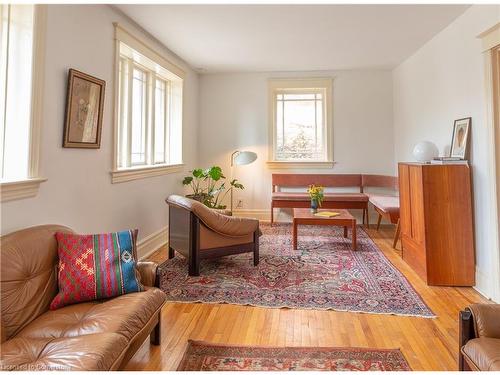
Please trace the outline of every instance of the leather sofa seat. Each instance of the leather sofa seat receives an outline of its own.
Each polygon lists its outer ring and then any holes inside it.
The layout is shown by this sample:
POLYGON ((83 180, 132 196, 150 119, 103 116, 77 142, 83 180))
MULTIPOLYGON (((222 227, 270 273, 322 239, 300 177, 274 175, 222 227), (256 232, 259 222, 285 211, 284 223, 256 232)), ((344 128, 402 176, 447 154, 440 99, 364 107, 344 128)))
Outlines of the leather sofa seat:
POLYGON ((127 348, 128 340, 122 335, 115 333, 96 333, 82 336, 55 338, 46 337, 32 338, 16 337, 2 344, 2 353, 1 370, 8 370, 37 371, 54 370, 68 371, 73 370, 112 370, 117 369, 127 348))
POLYGON ((16 337, 27 338, 56 338, 73 337, 98 333, 116 333, 124 336, 127 340, 131 340, 148 322, 150 318, 163 304, 165 300, 165 294, 157 288, 151 288, 143 292, 126 294, 103 302, 89 302, 70 305, 60 309, 47 311, 24 328, 16 337))
MULTIPOLYGON (((368 196, 363 193, 324 193, 324 201, 339 201, 345 202, 347 201, 352 202, 368 202, 368 196)), ((272 200, 300 201, 309 200, 310 198, 308 193, 292 192, 272 192, 272 200)))
POLYGON ((462 352, 467 359, 469 363, 472 363, 477 367, 472 370, 489 371, 500 371, 500 340, 496 338, 480 337, 482 338, 476 338, 468 341, 462 349, 462 352))

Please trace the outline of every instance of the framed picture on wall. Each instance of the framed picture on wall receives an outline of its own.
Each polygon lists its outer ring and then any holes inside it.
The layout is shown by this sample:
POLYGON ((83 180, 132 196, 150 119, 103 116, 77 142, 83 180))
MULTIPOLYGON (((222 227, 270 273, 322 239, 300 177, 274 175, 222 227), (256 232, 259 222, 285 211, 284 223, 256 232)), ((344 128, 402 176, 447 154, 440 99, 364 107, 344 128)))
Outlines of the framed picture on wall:
POLYGON ((450 151, 450 157, 458 157, 462 159, 468 159, 469 155, 469 145, 471 121, 470 117, 464 118, 455 120, 450 151))
POLYGON ((105 81, 94 77, 74 69, 69 69, 68 80, 68 85, 66 105, 66 114, 63 141, 63 147, 68 148, 100 148, 100 144, 103 112, 105 88, 105 81))

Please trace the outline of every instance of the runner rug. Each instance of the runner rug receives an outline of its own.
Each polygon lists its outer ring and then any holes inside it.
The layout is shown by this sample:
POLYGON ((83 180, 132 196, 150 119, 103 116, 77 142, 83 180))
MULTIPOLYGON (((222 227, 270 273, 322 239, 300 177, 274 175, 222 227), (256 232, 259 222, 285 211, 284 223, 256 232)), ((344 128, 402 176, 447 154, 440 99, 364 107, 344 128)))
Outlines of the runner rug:
POLYGON ((411 369, 403 355, 399 349, 340 348, 287 347, 262 347, 240 346, 228 346, 189 340, 185 353, 177 369, 179 371, 298 371, 302 370, 309 371, 410 371, 411 369))
POLYGON ((161 289, 166 293, 168 301, 186 302, 225 303, 277 308, 329 309, 343 311, 427 317, 434 317, 433 313, 403 275, 396 269, 360 226, 359 228, 357 250, 352 251, 350 239, 343 237, 343 228, 320 226, 299 226, 298 250, 292 250, 291 224, 260 224, 263 234, 260 238, 260 263, 257 267, 253 266, 251 253, 201 261, 200 276, 191 278, 187 273, 187 260, 179 254, 159 266, 161 289))

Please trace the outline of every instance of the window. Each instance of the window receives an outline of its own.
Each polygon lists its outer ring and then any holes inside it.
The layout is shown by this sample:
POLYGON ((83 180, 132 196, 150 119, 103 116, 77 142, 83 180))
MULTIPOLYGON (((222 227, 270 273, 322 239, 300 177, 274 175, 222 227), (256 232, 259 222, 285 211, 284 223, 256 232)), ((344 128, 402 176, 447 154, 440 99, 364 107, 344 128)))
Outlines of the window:
POLYGON ((296 80, 273 80, 269 81, 270 95, 270 122, 271 130, 270 159, 269 164, 282 167, 291 166, 295 167, 316 165, 317 166, 332 166, 331 107, 331 79, 314 79, 310 80, 298 79, 296 80))
POLYGON ((40 77, 43 65, 38 52, 41 48, 40 44, 44 13, 44 6, 26 5, 0 5, 0 110, 0 180, 2 188, 2 201, 28 197, 36 195, 39 184, 46 180, 38 178, 38 153, 40 108, 41 92, 40 77))
POLYGON ((182 108, 183 72, 181 71, 118 25, 114 25, 117 37, 118 66, 117 127, 116 161, 112 177, 112 182, 120 182, 178 171, 182 165, 182 108))

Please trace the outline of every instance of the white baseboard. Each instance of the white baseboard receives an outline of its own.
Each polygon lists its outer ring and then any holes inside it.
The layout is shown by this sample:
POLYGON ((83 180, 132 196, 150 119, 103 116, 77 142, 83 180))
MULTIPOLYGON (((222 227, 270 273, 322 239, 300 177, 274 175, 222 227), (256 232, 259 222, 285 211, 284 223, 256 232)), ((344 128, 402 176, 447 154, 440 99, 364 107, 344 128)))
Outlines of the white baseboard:
POLYGON ((491 284, 492 279, 489 277, 476 266, 476 285, 472 287, 479 293, 486 298, 495 302, 500 302, 499 297, 491 295, 495 293, 494 288, 491 284), (487 291, 483 289, 489 289, 487 291))
POLYGON ((168 241, 168 226, 167 226, 149 235, 141 240, 137 242, 137 248, 138 258, 142 259, 147 257, 155 251, 162 247, 166 245, 168 241))

